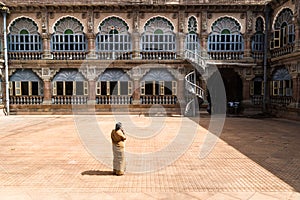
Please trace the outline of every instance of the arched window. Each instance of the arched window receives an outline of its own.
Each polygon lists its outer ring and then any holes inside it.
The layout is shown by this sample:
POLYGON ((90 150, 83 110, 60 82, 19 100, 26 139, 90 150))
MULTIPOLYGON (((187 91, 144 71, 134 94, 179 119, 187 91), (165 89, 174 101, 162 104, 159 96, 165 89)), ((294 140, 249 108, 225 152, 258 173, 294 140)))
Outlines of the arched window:
POLYGON ((38 32, 38 27, 36 23, 32 20, 24 17, 22 18, 17 19, 10 25, 9 29, 8 40, 8 51, 11 52, 41 52, 42 50, 42 41, 40 36, 38 32))
POLYGON ((251 45, 252 57, 256 59, 263 59, 264 47, 264 36, 265 38, 264 29, 264 22, 262 18, 260 17, 258 17, 256 21, 255 34, 252 36, 251 41, 251 45))
POLYGON ((274 30, 273 39, 271 43, 271 49, 281 48, 294 43, 295 39, 295 27, 293 23, 293 14, 291 10, 287 8, 281 11, 277 17, 274 24, 274 30))
POLYGON ((259 77, 255 77, 251 82, 250 89, 250 95, 260 95, 258 96, 264 95, 264 85, 263 78, 258 76, 259 77))
POLYGON ((200 45, 199 38, 197 32, 197 21, 195 17, 193 16, 189 18, 188 23, 188 34, 186 35, 185 44, 185 49, 195 52, 196 51, 197 53, 200 49, 200 45))
POLYGON ((211 32, 208 38, 208 52, 211 58, 214 59, 241 59, 243 56, 244 47, 244 43, 243 38, 240 32, 241 27, 237 21, 231 18, 227 17, 223 17, 214 22, 212 26, 212 34, 211 32))
POLYGON ((272 77, 272 83, 271 81, 272 89, 272 96, 292 96, 292 78, 287 69, 285 68, 281 68, 276 70, 272 77))
POLYGON ((177 86, 177 82, 175 78, 165 69, 151 69, 142 79, 140 83, 140 91, 142 104, 176 104, 177 86), (162 98, 147 98, 152 96, 159 96, 162 98), (168 97, 167 101, 162 97, 168 97))
MULTIPOLYGON (((52 86, 53 96, 87 96, 88 94, 88 83, 85 79, 81 73, 74 69, 63 69, 55 76, 52 82, 52 86)), ((69 102, 72 103, 74 102, 69 102)))
POLYGON ((52 35, 51 42, 51 51, 54 52, 85 52, 87 49, 87 41, 85 36, 83 32, 83 27, 81 23, 77 20, 71 17, 65 17, 60 20, 55 24, 54 29, 55 33, 52 35))
POLYGON ((10 78, 9 86, 10 92, 10 96, 42 96, 43 94, 43 83, 41 79, 34 73, 30 70, 17 70, 10 78))
MULTIPOLYGON (((145 24, 144 31, 141 38, 141 48, 142 52, 168 52, 175 53, 176 51, 176 38, 174 32, 173 33, 174 28, 172 24, 166 19, 161 17, 155 17, 151 19, 145 24)), ((175 57, 170 54, 156 54, 160 56, 152 58, 154 59, 172 59, 175 57)), ((149 55, 151 54, 146 54, 149 55)), ((142 57, 145 58, 147 57, 142 57)))
POLYGON ((100 24, 99 28, 99 32, 96 38, 96 52, 97 52, 100 59, 129 59, 130 56, 131 58, 131 39, 130 35, 128 31, 129 28, 125 21, 119 18, 115 17, 111 17, 106 19, 100 24))

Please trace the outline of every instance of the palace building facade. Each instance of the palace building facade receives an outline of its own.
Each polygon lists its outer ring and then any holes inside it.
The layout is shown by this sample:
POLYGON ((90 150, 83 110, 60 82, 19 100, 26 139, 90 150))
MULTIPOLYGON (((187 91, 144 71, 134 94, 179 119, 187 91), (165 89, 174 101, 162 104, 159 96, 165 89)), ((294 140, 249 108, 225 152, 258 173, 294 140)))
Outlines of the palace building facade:
POLYGON ((228 112, 255 113, 268 112, 284 117, 300 119, 300 2, 296 0, 109 0, 64 1, 60 0, 45 1, 35 0, 4 0, 1 4, 1 27, 0 100, 12 114, 50 113, 65 114, 72 113, 75 104, 84 111, 94 110, 97 114, 114 112, 121 113, 146 113, 151 108, 156 108, 156 112, 163 110, 168 114, 194 113, 200 107, 207 106, 209 92, 213 110, 217 107, 212 99, 219 94, 214 91, 214 79, 208 71, 213 68, 217 69, 221 76, 226 94, 222 94, 228 112))

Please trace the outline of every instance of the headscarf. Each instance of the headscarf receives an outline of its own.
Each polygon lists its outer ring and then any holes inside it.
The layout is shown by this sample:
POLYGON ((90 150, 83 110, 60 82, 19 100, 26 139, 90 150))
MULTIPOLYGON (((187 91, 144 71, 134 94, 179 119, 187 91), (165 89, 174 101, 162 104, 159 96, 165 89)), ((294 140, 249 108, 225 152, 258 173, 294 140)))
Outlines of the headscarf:
POLYGON ((119 121, 117 124, 116 122, 115 129, 116 131, 120 129, 121 129, 122 125, 121 121, 120 123, 119 121))

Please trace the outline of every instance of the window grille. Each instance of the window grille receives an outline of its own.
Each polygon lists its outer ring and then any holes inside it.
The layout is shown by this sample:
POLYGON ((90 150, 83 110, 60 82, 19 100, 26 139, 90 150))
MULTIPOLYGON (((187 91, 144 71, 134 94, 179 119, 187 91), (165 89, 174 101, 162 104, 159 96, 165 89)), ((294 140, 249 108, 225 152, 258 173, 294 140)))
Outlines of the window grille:
POLYGON ((13 52, 26 52, 24 51, 38 52, 42 50, 42 43, 40 35, 36 34, 9 34, 8 37, 8 51, 13 52))
POLYGON ((118 52, 131 51, 131 40, 130 35, 126 34, 98 34, 96 38, 96 51, 101 52, 118 52))
POLYGON ((264 34, 262 33, 257 33, 253 36, 252 41, 252 52, 263 52, 264 50, 264 34))
POLYGON ((53 36, 52 34, 51 45, 51 51, 55 52, 78 51, 82 51, 82 52, 87 50, 87 42, 86 38, 84 34, 54 34, 53 36))
POLYGON ((197 34, 188 34, 186 35, 185 44, 185 49, 192 51, 199 51, 200 49, 200 44, 199 39, 197 34))
POLYGON ((142 44, 142 51, 149 51, 147 52, 155 51, 167 52, 166 51, 172 52, 176 51, 176 39, 175 35, 171 34, 146 34, 142 36, 142 41, 141 46, 142 44))
POLYGON ((244 50, 244 44, 242 36, 239 34, 210 34, 208 38, 208 51, 211 52, 239 52, 244 50))

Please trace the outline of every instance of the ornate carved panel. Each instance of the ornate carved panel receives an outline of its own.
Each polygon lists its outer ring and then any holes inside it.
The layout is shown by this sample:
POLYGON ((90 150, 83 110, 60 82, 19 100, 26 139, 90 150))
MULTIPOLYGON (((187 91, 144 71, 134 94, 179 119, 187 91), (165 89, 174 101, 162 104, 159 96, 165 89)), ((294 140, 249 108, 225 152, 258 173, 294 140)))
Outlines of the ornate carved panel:
POLYGON ((85 81, 85 79, 83 75, 81 73, 74 69, 75 70, 71 69, 65 69, 61 70, 58 74, 57 73, 53 80, 54 81, 85 81))
POLYGON ((98 81, 130 81, 130 79, 129 75, 122 70, 120 69, 107 69, 99 76, 98 81))
POLYGON ((18 70, 10 77, 10 81, 40 81, 40 78, 32 71, 28 69, 24 70, 18 70))
POLYGON ((152 69, 141 79, 144 81, 173 81, 175 79, 171 73, 166 69, 152 69))

